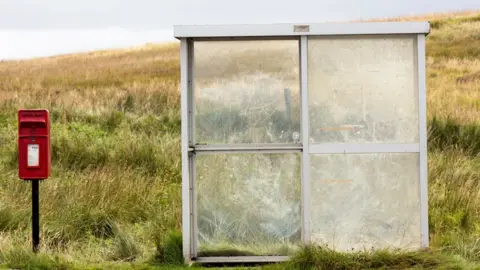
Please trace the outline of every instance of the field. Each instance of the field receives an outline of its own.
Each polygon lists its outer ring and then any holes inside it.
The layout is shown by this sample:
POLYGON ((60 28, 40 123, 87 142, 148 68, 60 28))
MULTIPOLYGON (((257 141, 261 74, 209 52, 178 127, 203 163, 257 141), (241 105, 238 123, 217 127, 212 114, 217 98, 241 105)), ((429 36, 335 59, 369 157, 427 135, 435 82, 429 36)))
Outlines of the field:
MULTIPOLYGON (((23 61, 0 61, 0 199, 0 267, 22 269, 128 269, 173 268, 181 259, 181 193, 179 59, 179 45, 175 44, 151 45, 136 48, 60 56, 23 61), (17 110, 21 108, 49 108, 52 119, 52 176, 40 185, 42 254, 35 256, 31 251, 30 213, 31 208, 30 185, 17 178, 17 110)), ((399 254, 384 252, 347 255, 316 248, 307 248, 287 263, 265 267, 269 269, 350 269, 379 268, 480 269, 480 11, 394 19, 388 20, 430 20, 432 29, 427 39, 427 101, 429 136, 429 219, 431 251, 399 254)))

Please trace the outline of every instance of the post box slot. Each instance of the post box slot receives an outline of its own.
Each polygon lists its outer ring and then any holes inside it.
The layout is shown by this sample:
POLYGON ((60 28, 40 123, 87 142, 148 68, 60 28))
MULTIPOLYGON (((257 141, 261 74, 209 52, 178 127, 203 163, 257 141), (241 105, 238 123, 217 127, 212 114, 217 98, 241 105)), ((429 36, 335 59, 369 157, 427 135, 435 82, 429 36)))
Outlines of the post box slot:
POLYGON ((20 124, 21 127, 29 127, 33 125, 37 127, 46 127, 46 124, 45 120, 41 119, 29 119, 27 120, 22 120, 20 124))

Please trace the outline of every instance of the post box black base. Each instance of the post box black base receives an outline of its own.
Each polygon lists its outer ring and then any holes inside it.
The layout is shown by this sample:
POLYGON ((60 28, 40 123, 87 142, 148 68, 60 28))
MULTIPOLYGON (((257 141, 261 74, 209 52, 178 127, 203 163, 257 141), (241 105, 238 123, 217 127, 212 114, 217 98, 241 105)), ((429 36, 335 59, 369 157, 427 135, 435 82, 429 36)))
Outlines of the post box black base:
POLYGON ((40 180, 32 180, 32 232, 32 236, 33 252, 36 253, 39 251, 40 238, 39 233, 39 184, 40 180))

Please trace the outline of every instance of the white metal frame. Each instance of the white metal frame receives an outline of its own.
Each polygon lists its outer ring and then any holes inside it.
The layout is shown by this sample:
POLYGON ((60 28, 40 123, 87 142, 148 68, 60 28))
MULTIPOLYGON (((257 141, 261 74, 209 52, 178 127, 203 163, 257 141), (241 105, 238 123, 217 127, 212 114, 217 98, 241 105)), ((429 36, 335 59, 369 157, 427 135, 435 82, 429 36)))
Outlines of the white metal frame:
POLYGON ((211 38, 224 37, 228 38, 239 37, 259 37, 294 36, 301 36, 305 35, 310 36, 337 35, 380 34, 428 34, 430 27, 428 22, 366 22, 364 23, 342 23, 288 24, 256 24, 252 25, 248 24, 234 25, 197 25, 175 26, 174 31, 175 37, 180 38, 211 38))
POLYGON ((251 263, 274 262, 279 262, 286 261, 290 258, 287 256, 227 256, 223 257, 200 257, 195 260, 196 262, 203 263, 219 263, 217 262, 226 263, 251 263))
POLYGON ((189 65, 188 61, 189 55, 188 45, 189 41, 185 38, 181 40, 180 48, 181 66, 181 130, 182 138, 181 142, 182 174, 182 224, 183 252, 185 259, 190 260, 191 256, 191 232, 190 228, 191 220, 191 207, 190 203, 191 199, 190 196, 191 192, 190 175, 190 152, 188 151, 190 142, 189 127, 190 122, 189 115, 189 77, 189 65))
POLYGON ((310 214, 309 210, 310 198, 310 172, 309 127, 308 104, 308 41, 306 36, 302 36, 300 42, 300 63, 301 105, 300 103, 301 111, 301 140, 303 148, 302 151, 301 174, 301 187, 302 231, 302 241, 306 246, 310 240, 310 214))
POLYGON ((428 192, 427 167, 426 87, 425 78, 425 36, 430 32, 430 26, 428 22, 376 22, 374 23, 334 23, 312 24, 235 25, 179 26, 174 26, 174 36, 182 41, 180 46, 181 58, 181 120, 182 190, 182 217, 183 251, 186 264, 193 260, 206 263, 219 262, 279 262, 289 258, 285 256, 249 256, 227 257, 197 257, 196 204, 195 156, 206 154, 231 153, 289 153, 302 152, 301 161, 302 244, 310 244, 310 154, 356 153, 419 153, 420 179, 421 241, 422 247, 428 247, 429 243, 428 228, 428 192), (408 34, 415 35, 417 47, 416 53, 418 74, 417 75, 419 122, 419 143, 401 144, 373 144, 337 143, 311 144, 309 140, 308 91, 308 36, 350 35, 380 35, 408 34), (212 40, 246 40, 281 39, 295 39, 299 41, 301 116, 300 144, 195 145, 194 91, 193 48, 195 41, 212 40))
POLYGON ((419 141, 420 183, 420 190, 421 229, 422 247, 429 247, 428 204, 428 181, 427 138, 427 121, 426 98, 426 86, 425 39, 425 34, 417 34, 417 57, 418 75, 417 79, 418 83, 418 98, 419 104, 418 108, 419 112, 419 141))

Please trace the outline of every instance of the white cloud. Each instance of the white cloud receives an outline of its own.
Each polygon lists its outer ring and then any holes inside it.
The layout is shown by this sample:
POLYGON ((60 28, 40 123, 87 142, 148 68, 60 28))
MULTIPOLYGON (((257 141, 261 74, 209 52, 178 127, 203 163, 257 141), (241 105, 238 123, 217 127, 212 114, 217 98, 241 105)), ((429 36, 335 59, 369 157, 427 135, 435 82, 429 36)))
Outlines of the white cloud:
POLYGON ((367 0, 253 0, 232 1, 218 0, 136 0, 108 0, 96 1, 92 0, 74 1, 48 0, 0 0, 0 59, 18 59, 111 48, 124 47, 150 42, 157 42, 174 40, 172 26, 176 24, 227 24, 250 23, 311 22, 338 21, 407 15, 413 13, 418 14, 480 8, 480 0, 458 0, 454 1, 440 0, 405 0, 401 1, 367 0), (119 28, 106 28, 112 25, 119 28), (131 28, 142 29, 137 31, 131 28))
POLYGON ((25 59, 35 57, 39 57, 78 52, 83 52, 101 49, 118 48, 140 45, 147 43, 153 43, 175 41, 173 34, 173 30, 134 30, 114 28, 94 30, 29 30, 0 30, 0 59, 25 59))

